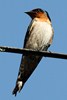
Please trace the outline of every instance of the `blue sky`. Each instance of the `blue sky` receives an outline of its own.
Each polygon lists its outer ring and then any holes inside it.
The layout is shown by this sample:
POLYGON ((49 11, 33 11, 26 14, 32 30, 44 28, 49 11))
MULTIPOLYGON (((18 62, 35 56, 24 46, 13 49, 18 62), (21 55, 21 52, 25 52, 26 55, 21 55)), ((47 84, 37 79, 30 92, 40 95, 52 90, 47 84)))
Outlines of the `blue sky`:
MULTIPOLYGON (((65 60, 50 58, 43 58, 42 60, 34 72, 28 80, 25 85, 23 89, 16 97, 16 98, 12 95, 12 91, 15 85, 16 80, 18 72, 21 59, 21 55, 19 54, 1 53, 0 54, 0 98, 3 100, 37 100, 35 99, 42 100, 40 99, 49 100, 67 100, 67 61, 65 60)), ((24 37, 28 26, 31 20, 31 19, 23 12, 28 11, 34 8, 41 8, 48 11, 50 16, 52 20, 52 24, 54 29, 54 37, 52 45, 49 49, 50 51, 63 53, 67 53, 67 19, 67 0, 45 0, 40 0, 42 1, 36 0, 0 0, 0 45, 2 46, 6 46, 22 48, 23 46, 24 37)))

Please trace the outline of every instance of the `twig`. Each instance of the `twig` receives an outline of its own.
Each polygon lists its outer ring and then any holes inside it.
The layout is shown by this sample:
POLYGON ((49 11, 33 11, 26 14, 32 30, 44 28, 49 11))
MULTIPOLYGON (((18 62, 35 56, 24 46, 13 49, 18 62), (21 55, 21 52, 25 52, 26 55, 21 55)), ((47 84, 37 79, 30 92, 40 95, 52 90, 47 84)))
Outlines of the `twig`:
POLYGON ((25 54, 26 55, 31 54, 41 56, 47 57, 58 58, 63 59, 67 59, 67 54, 59 53, 47 51, 37 51, 26 49, 16 48, 3 46, 0 46, 0 52, 5 52, 12 53, 25 54))

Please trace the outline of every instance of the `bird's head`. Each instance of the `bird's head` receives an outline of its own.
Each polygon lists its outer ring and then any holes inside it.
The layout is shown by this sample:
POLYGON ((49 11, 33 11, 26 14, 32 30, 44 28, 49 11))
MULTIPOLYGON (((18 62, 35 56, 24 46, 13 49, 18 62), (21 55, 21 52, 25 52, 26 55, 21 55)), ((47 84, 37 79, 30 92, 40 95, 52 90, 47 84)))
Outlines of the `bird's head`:
POLYGON ((51 21, 50 17, 47 11, 43 11, 42 9, 38 8, 36 9, 34 9, 30 11, 26 12, 25 13, 29 15, 32 19, 37 18, 44 18, 49 19, 50 23, 51 21))

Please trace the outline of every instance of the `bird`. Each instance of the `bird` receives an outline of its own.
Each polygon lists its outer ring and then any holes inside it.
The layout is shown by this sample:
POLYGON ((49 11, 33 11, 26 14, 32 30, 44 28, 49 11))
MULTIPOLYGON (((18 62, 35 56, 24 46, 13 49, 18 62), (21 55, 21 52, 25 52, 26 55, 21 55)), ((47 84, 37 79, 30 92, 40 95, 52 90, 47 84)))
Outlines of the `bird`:
MULTIPOLYGON (((30 50, 43 51, 47 51, 47 50, 50 46, 52 43, 54 35, 54 33, 52 25, 51 19, 47 11, 45 9, 45 11, 40 8, 35 8, 35 9, 25 12, 29 17, 30 15, 31 21, 29 25, 25 36, 23 48, 30 49, 30 50)), ((24 85, 35 69, 41 60, 42 58, 41 56, 37 56, 36 54, 36 56, 32 54, 26 55, 23 54, 21 60, 19 71, 18 76, 16 82, 15 88, 13 90, 12 94, 16 96, 18 91, 19 92, 20 92, 24 85)))

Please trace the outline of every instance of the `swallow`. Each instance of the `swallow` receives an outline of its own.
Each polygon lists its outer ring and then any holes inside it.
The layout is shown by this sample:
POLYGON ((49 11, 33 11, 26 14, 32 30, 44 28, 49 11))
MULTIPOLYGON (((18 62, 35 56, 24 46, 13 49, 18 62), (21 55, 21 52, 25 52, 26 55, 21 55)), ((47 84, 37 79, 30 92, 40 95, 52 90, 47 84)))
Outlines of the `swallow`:
MULTIPOLYGON (((39 8, 35 8, 37 9, 30 10, 32 11, 24 12, 31 17, 31 21, 29 26, 28 27, 24 41, 24 45, 23 48, 34 50, 39 51, 47 51, 47 50, 50 46, 52 43, 53 38, 54 34, 52 25, 50 16, 49 16, 48 12, 43 10, 39 8)), ((36 56, 38 55, 34 56, 33 54, 28 55, 24 55, 23 53, 20 66, 18 76, 16 81, 16 85, 12 93, 16 96, 18 91, 19 93, 23 87, 25 83, 31 75, 41 60, 43 58, 40 56, 36 56)))

